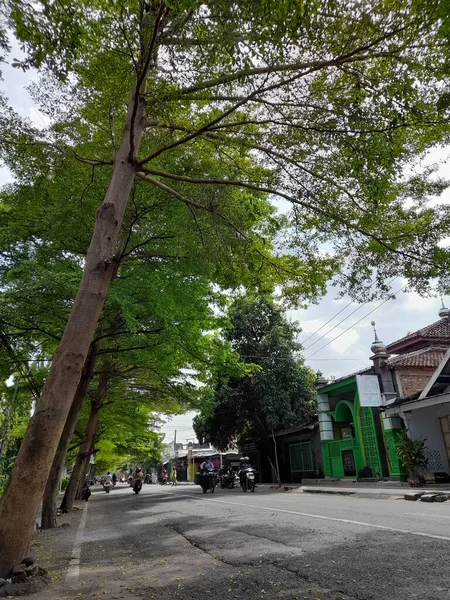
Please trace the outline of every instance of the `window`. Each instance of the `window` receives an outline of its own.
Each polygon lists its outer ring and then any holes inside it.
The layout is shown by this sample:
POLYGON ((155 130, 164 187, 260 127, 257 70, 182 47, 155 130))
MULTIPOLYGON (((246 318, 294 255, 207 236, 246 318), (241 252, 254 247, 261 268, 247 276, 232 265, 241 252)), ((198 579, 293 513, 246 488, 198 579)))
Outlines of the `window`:
POLYGON ((290 459, 292 472, 297 472, 314 471, 313 464, 313 459, 312 455, 311 442, 305 442, 303 443, 293 444, 289 446, 290 459))

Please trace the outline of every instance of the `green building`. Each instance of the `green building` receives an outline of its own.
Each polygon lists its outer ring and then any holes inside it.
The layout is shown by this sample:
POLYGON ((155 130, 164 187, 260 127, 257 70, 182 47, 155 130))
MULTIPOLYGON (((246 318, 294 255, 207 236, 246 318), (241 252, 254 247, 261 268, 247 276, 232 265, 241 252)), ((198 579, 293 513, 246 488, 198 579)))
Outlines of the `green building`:
POLYGON ((374 353, 372 357, 375 366, 328 383, 323 378, 317 379, 318 411, 324 474, 329 478, 388 477, 395 479, 404 478, 405 473, 395 453, 395 437, 402 427, 400 419, 386 418, 382 406, 387 398, 395 396, 396 392, 389 372, 383 372, 383 366, 388 356, 384 344, 379 341, 375 332, 375 341, 371 348, 374 353))

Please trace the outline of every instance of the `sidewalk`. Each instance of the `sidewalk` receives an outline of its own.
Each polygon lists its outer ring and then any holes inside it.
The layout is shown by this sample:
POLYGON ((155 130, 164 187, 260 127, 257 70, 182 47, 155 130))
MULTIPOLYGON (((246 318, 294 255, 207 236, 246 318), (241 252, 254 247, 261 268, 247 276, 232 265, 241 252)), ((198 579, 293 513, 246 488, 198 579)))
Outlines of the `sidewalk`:
POLYGON ((305 485, 297 484, 282 484, 281 488, 274 484, 258 484, 258 491, 277 492, 331 494, 346 495, 355 497, 392 498, 401 498, 408 493, 418 492, 450 494, 450 484, 437 484, 415 488, 411 487, 405 483, 383 481, 370 483, 348 482, 340 481, 327 484, 322 483, 305 485))

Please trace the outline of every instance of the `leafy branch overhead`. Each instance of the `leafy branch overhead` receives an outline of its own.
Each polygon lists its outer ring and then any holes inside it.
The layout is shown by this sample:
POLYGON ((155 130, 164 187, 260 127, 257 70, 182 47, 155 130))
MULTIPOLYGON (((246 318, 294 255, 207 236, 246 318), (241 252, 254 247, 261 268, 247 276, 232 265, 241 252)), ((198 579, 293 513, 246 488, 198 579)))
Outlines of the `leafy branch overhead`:
POLYGON ((138 153, 134 151, 134 132, 130 131, 131 150, 137 176, 174 202, 184 203, 201 237, 205 218, 229 226, 237 237, 253 245, 266 237, 264 230, 250 236, 236 217, 230 195, 249 205, 253 196, 261 194, 291 205, 289 226, 275 252, 284 253, 286 288, 292 297, 313 297, 322 291, 325 280, 337 277, 342 287, 356 297, 366 291, 375 269, 379 281, 398 275, 406 276, 411 287, 427 291, 431 277, 447 286, 448 251, 438 245, 449 229, 448 206, 429 207, 425 200, 441 193, 446 183, 419 169, 408 182, 403 175, 404 167, 412 168, 427 147, 448 142, 448 109, 441 81, 446 69, 445 37, 438 32, 445 22, 436 4, 380 1, 351 6, 344 2, 309 3, 271 0, 247 1, 172 2, 62 3, 41 2, 42 10, 10 1, 10 20, 29 55, 21 66, 38 68, 45 74, 46 84, 35 90, 36 99, 53 121, 43 158, 58 161, 71 154, 86 165, 86 180, 91 169, 108 169, 116 154, 130 88, 135 88, 131 118, 132 129, 139 98, 146 98, 146 127, 138 153), (213 187, 212 199, 202 198, 195 189, 207 186, 213 187), (209 164, 194 158, 207 153, 212 159, 209 164), (221 192, 222 187, 236 189, 228 193, 221 192))

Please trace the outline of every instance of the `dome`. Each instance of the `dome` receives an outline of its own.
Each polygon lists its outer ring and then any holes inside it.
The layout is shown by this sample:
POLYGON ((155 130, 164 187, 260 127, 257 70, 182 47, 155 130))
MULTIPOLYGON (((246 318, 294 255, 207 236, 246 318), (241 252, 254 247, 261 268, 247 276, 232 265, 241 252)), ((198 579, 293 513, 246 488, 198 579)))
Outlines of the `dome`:
POLYGON ((375 322, 372 321, 372 325, 374 329, 375 340, 374 341, 371 346, 371 351, 375 354, 385 354, 387 353, 387 349, 385 344, 378 338, 377 333, 375 327, 375 322))
POLYGON ((441 299, 442 306, 441 307, 439 310, 438 314, 440 318, 449 318, 450 314, 450 309, 446 308, 444 305, 443 299, 441 299))
POLYGON ((323 387, 328 384, 328 381, 319 370, 316 374, 315 385, 316 388, 323 387))

